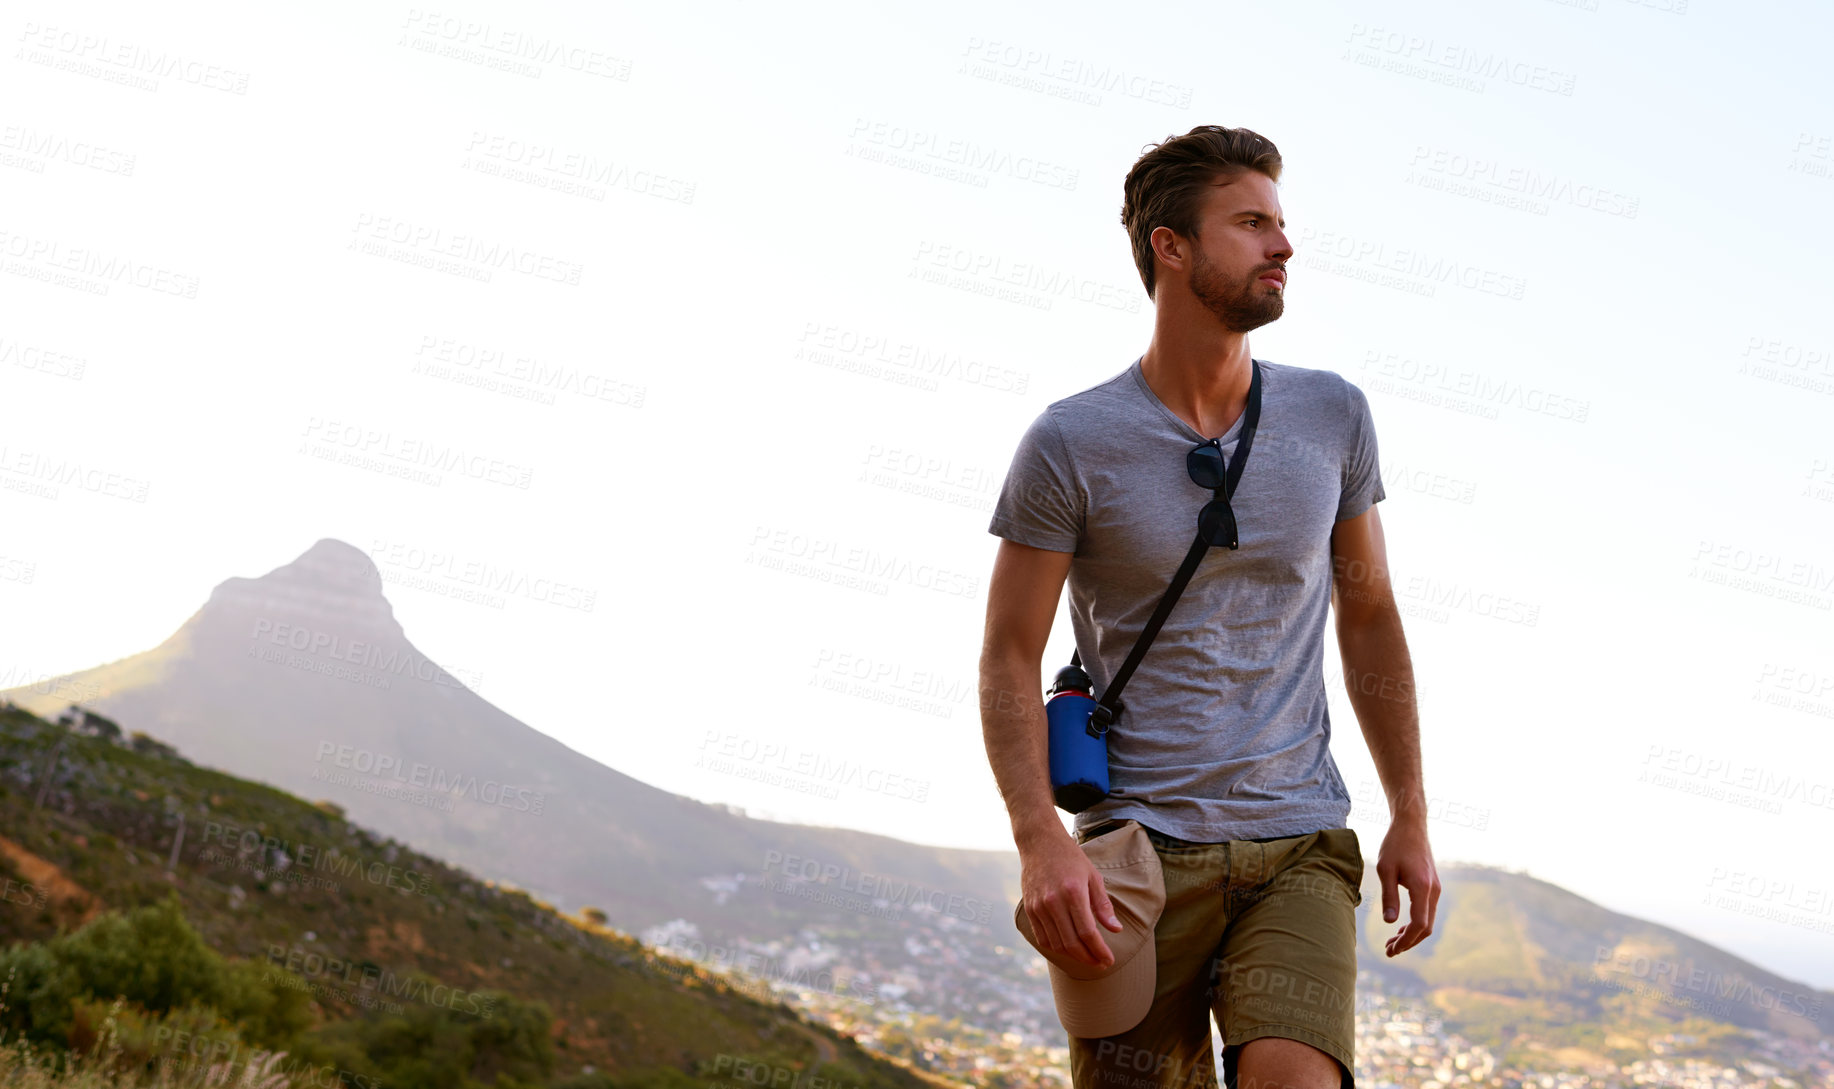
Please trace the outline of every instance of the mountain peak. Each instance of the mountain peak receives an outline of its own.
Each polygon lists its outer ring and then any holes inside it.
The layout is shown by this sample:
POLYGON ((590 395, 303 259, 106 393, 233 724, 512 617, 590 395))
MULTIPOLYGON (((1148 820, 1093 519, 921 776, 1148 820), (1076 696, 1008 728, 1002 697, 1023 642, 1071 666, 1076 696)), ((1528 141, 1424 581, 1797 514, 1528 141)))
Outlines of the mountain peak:
POLYGON ((269 573, 267 578, 300 579, 314 582, 327 588, 346 588, 357 585, 380 589, 380 574, 373 560, 359 548, 335 538, 321 538, 292 562, 269 573))
POLYGON ((382 590, 383 579, 375 562, 363 550, 336 538, 320 538, 291 562, 255 578, 233 577, 215 586, 198 619, 232 622, 237 630, 250 624, 275 624, 284 622, 317 630, 322 629, 357 639, 405 641, 405 637, 382 590))

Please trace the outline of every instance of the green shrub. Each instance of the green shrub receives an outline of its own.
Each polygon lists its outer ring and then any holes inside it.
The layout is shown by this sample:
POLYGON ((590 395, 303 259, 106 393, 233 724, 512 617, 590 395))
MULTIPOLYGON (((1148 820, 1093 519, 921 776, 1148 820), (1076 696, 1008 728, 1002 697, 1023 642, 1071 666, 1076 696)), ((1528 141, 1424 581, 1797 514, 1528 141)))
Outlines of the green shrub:
POLYGON ((307 990, 282 984, 287 974, 276 966, 246 960, 228 961, 223 967, 217 1007, 227 1017, 242 1026, 249 1039, 261 1045, 279 1047, 288 1045, 311 1025, 313 1018, 310 995, 307 990))
POLYGON ((223 958, 207 946, 186 921, 174 895, 126 914, 110 912, 95 919, 74 934, 47 943, 57 958, 70 969, 86 994, 110 999, 119 996, 153 1011, 164 1011, 197 999, 214 1004, 222 988, 223 958))
POLYGON ((75 932, 41 943, 16 945, 0 952, 0 985, 5 1003, 0 1019, 9 1039, 23 1038, 36 1044, 88 1051, 100 1027, 100 1010, 119 999, 122 1004, 117 1028, 120 1039, 136 1046, 142 1031, 204 1018, 243 1041, 270 1048, 287 1046, 310 1025, 312 1013, 306 991, 285 985, 283 972, 254 962, 229 960, 207 946, 185 918, 175 895, 129 912, 105 913, 75 932))
POLYGON ((525 1001, 499 992, 486 992, 478 996, 490 1013, 488 1018, 419 1003, 409 1004, 401 1014, 371 1020, 349 1021, 327 1026, 321 1036, 329 1044, 342 1044, 365 1056, 381 1084, 391 1089, 513 1089, 546 1085, 554 1063, 550 1034, 551 1014, 545 1003, 525 1001))

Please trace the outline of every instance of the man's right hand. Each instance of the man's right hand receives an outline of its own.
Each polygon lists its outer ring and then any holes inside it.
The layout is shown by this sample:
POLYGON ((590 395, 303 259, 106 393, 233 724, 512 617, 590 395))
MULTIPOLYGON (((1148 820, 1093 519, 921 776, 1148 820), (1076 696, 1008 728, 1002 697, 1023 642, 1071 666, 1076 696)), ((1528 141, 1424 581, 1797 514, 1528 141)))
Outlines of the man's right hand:
POLYGON ((1113 955, 1096 924, 1097 920, 1110 931, 1119 932, 1124 928, 1115 914, 1100 874, 1069 834, 1050 837, 1028 851, 1021 851, 1022 904, 1034 933, 1044 947, 1091 966, 1104 967, 1113 964, 1113 955))

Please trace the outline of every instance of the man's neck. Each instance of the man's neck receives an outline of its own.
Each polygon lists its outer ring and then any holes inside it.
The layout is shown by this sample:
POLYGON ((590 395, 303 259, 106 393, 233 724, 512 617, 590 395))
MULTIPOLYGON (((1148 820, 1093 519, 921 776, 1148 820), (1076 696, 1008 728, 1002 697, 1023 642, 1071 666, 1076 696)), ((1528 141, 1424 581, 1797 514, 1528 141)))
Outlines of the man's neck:
POLYGON ((1171 411, 1206 437, 1220 437, 1241 417, 1246 407, 1253 368, 1246 334, 1227 334, 1195 340, 1163 339, 1157 332, 1141 360, 1142 375, 1153 392, 1171 411))

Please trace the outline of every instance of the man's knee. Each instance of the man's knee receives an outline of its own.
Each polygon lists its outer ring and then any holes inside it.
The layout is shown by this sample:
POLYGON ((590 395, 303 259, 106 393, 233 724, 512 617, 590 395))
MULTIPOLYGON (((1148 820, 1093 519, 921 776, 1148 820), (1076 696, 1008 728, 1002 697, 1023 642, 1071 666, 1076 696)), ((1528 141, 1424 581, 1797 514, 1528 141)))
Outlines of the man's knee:
POLYGON ((1215 1089, 1215 1074, 1209 1046, 1160 1048, 1129 1043, 1115 1038, 1078 1042, 1081 1062, 1074 1062, 1072 1073, 1077 1089, 1215 1089))
POLYGON ((1339 1060, 1321 1049, 1302 1041, 1276 1036, 1262 1036, 1246 1042, 1238 1050, 1236 1077, 1231 1089, 1338 1089, 1343 1084, 1345 1071, 1339 1060))

